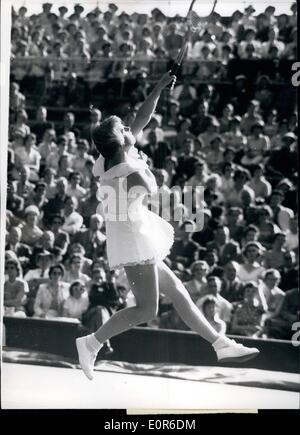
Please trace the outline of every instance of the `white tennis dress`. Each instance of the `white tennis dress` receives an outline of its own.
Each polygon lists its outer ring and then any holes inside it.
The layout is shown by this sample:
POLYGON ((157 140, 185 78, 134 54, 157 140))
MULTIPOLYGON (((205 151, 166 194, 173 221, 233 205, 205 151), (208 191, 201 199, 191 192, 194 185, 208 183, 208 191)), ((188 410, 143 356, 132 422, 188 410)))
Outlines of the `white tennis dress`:
MULTIPOLYGON (((167 256, 174 241, 174 229, 169 223, 156 214, 150 211, 144 203, 145 194, 136 195, 124 188, 124 182, 127 176, 135 172, 151 174, 147 164, 139 155, 135 147, 131 147, 130 151, 125 156, 126 160, 105 171, 104 166, 104 159, 101 155, 94 164, 93 175, 100 178, 100 185, 97 196, 100 203, 96 211, 105 217, 106 228, 108 261, 110 269, 115 269, 126 266, 144 264, 154 264, 161 261, 167 256)), ((158 188, 154 177, 151 173, 152 183, 151 190, 154 194, 158 188)))

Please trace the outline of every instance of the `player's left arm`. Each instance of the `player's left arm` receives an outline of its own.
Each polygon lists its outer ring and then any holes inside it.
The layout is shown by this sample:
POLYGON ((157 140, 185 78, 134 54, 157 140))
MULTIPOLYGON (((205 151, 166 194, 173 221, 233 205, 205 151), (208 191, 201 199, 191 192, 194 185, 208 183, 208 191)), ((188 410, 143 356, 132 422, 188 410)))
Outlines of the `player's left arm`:
POLYGON ((149 122, 151 118, 154 113, 160 96, 163 89, 175 79, 175 76, 171 76, 169 71, 162 76, 162 77, 151 92, 142 105, 138 111, 136 117, 131 126, 131 130, 133 135, 137 137, 144 128, 149 122))

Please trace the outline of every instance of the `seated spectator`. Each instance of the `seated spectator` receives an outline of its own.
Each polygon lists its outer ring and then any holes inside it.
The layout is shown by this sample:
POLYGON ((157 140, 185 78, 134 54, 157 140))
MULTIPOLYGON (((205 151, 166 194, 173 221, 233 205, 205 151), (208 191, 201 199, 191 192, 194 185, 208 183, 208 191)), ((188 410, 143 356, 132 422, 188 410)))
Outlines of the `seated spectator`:
POLYGON ((56 194, 56 182, 55 178, 56 172, 53 168, 46 168, 43 175, 43 181, 45 182, 46 186, 46 192, 45 190, 46 197, 48 200, 54 198, 56 194))
POLYGON ((234 206, 243 208, 243 196, 244 192, 248 193, 251 198, 255 199, 255 194, 253 190, 246 184, 250 179, 248 171, 244 169, 239 169, 235 171, 234 178, 234 186, 231 192, 228 193, 227 198, 227 206, 234 206))
POLYGON ((185 221, 180 227, 179 237, 176 238, 174 243, 171 249, 169 256, 173 263, 180 263, 187 267, 189 267, 194 261, 198 260, 200 246, 192 240, 193 231, 187 231, 185 227, 191 227, 195 228, 194 222, 190 221, 185 221))
POLYGON ((57 142, 57 148, 49 153, 49 155, 47 156, 45 161, 46 167, 52 168, 57 171, 59 167, 59 162, 61 157, 67 155, 69 159, 70 164, 71 166, 74 158, 74 156, 68 152, 68 138, 66 135, 62 135, 58 137, 57 142))
POLYGON ((14 216, 18 217, 22 217, 24 212, 24 202, 23 198, 16 193, 16 187, 10 175, 8 175, 7 184, 7 189, 6 206, 7 210, 13 213, 14 216))
POLYGON ((219 135, 215 137, 210 141, 210 146, 206 153, 206 159, 205 159, 208 166, 211 171, 217 171, 221 163, 223 162, 224 144, 222 137, 219 135))
POLYGON ((206 184, 208 177, 208 170, 205 161, 198 159, 194 166, 195 172, 195 173, 192 177, 187 180, 186 184, 195 188, 198 186, 203 186, 206 184))
POLYGON ((242 282, 249 281, 253 281, 258 282, 262 277, 265 269, 260 263, 262 256, 263 248, 259 242, 248 242, 245 247, 243 251, 244 261, 240 268, 238 272, 238 277, 242 282))
POLYGON ((82 272, 84 261, 83 257, 79 254, 72 254, 68 260, 68 266, 65 272, 64 277, 64 281, 70 284, 74 281, 76 280, 80 280, 84 286, 85 285, 90 281, 90 280, 89 276, 82 272))
POLYGON ((99 204, 99 200, 97 198, 97 194, 99 186, 99 182, 95 179, 92 179, 89 191, 89 194, 79 202, 79 206, 78 209, 80 213, 83 218, 83 222, 86 227, 88 227, 90 222, 90 216, 96 214, 96 211, 99 204))
POLYGON ((72 158, 70 158, 70 154, 62 154, 59 159, 58 163, 58 167, 57 176, 59 178, 63 177, 67 179, 68 180, 70 180, 70 178, 73 173, 73 171, 71 167, 72 162, 72 158))
POLYGON ((246 50, 248 45, 252 44, 256 54, 259 56, 261 52, 261 44, 260 42, 256 40, 256 29, 253 27, 249 27, 245 30, 244 37, 245 35, 245 40, 240 42, 238 48, 238 55, 243 59, 247 58, 247 54, 246 50))
POLYGON ((36 112, 36 119, 32 126, 31 127, 31 131, 35 134, 37 139, 37 143, 39 144, 42 140, 47 129, 48 130, 53 130, 54 126, 53 122, 49 122, 47 119, 47 108, 43 106, 39 106, 36 112))
POLYGON ((207 286, 206 295, 200 298, 196 303, 197 307, 203 312, 203 304, 205 303, 206 299, 212 296, 216 298, 217 303, 216 304, 216 312, 221 320, 228 324, 230 322, 232 309, 232 304, 225 299, 220 295, 222 280, 216 276, 209 276, 207 279, 207 286))
POLYGON ((273 109, 266 114, 266 120, 264 129, 264 133, 270 138, 270 142, 271 150, 273 147, 273 143, 272 141, 276 134, 278 129, 278 124, 276 120, 277 116, 277 110, 273 109))
POLYGON ((89 303, 88 295, 86 291, 83 283, 79 280, 74 280, 71 285, 69 289, 70 295, 63 303, 63 316, 66 317, 73 318, 77 319, 81 321, 83 314, 87 311, 89 303))
POLYGON ((294 218, 294 214, 293 210, 283 206, 282 203, 284 200, 284 193, 280 190, 273 190, 273 191, 270 197, 270 206, 272 210, 274 217, 274 222, 279 225, 279 226, 283 232, 289 229, 290 225, 290 221, 294 218))
POLYGON ((243 247, 246 247, 245 246, 248 242, 257 241, 258 241, 259 235, 259 230, 255 225, 251 224, 244 229, 242 236, 241 243, 242 248, 243 247))
POLYGON ((71 132, 76 136, 74 137, 78 138, 80 135, 80 131, 75 125, 75 117, 74 113, 70 112, 66 112, 63 119, 63 126, 57 130, 57 134, 58 136, 63 135, 65 135, 71 132))
POLYGON ((37 206, 39 210, 42 210, 44 206, 48 203, 48 200, 46 196, 46 183, 43 181, 37 181, 33 192, 31 193, 26 202, 25 206, 33 205, 37 206))
POLYGON ((13 137, 17 134, 21 135, 23 138, 27 137, 30 133, 30 128, 27 124, 28 120, 28 116, 27 112, 23 109, 19 109, 16 114, 16 119, 15 123, 11 126, 9 133, 9 137, 13 137))
POLYGON ((268 337, 273 338, 286 340, 290 340, 294 333, 292 328, 293 324, 298 321, 299 317, 299 291, 298 287, 290 290, 286 293, 281 305, 276 315, 272 318, 267 321, 265 327, 265 331, 268 337))
POLYGON ((75 171, 69 174, 69 182, 68 186, 66 190, 66 194, 72 197, 75 197, 78 201, 86 196, 86 189, 85 189, 80 185, 81 181, 81 175, 79 171, 75 171))
POLYGON ((251 133, 248 138, 247 145, 245 152, 245 154, 241 160, 242 165, 248 167, 252 167, 250 166, 256 165, 263 162, 263 158, 270 149, 270 141, 268 137, 263 134, 264 125, 263 121, 257 121, 251 125, 250 131, 251 133))
POLYGON ((19 110, 25 109, 25 106, 26 98, 23 93, 20 92, 20 86, 17 82, 11 81, 10 85, 9 100, 9 106, 10 110, 16 112, 19 110))
POLYGON ((284 178, 277 184, 275 188, 276 190, 280 190, 284 195, 284 199, 282 203, 283 206, 293 210, 294 213, 297 213, 298 198, 297 194, 298 194, 296 187, 289 179, 285 178, 284 178))
POLYGON ((266 309, 266 305, 264 300, 260 297, 259 293, 259 289, 257 283, 253 281, 245 283, 244 294, 244 298, 237 306, 233 314, 230 330, 230 333, 243 336, 256 337, 260 335, 263 329, 263 319, 262 317, 266 309))
POLYGON ((263 120, 259 112, 260 108, 260 103, 256 100, 251 100, 248 106, 248 109, 246 113, 242 116, 241 125, 241 130, 244 134, 248 136, 251 132, 251 129, 253 125, 259 122, 262 122, 263 120))
POLYGON ((56 135, 55 130, 50 128, 51 129, 46 129, 43 136, 42 137, 42 141, 38 142, 38 146, 37 148, 41 156, 41 161, 44 166, 49 155, 57 150, 56 139, 56 135))
POLYGON ((229 236, 236 241, 241 242, 244 230, 243 216, 243 212, 241 208, 237 207, 230 207, 227 212, 226 221, 227 219, 227 226, 229 230, 229 236))
POLYGON ((28 286, 26 281, 22 279, 22 271, 21 266, 18 260, 12 258, 8 258, 5 262, 5 273, 7 274, 7 278, 4 284, 4 315, 8 316, 21 317, 26 317, 24 305, 25 305, 28 291, 28 286))
POLYGON ((214 116, 209 116, 211 117, 207 117, 207 125, 205 131, 198 136, 198 138, 203 144, 203 153, 205 153, 206 154, 209 150, 210 152, 211 141, 217 137, 218 136, 218 132, 220 125, 218 121, 214 116))
POLYGON ((227 146, 233 148, 233 150, 238 151, 242 150, 244 149, 246 144, 247 144, 247 138, 245 134, 241 132, 241 123, 242 121, 240 116, 234 116, 231 120, 229 129, 227 132, 223 133, 223 137, 225 142, 227 146))
POLYGON ((54 242, 55 238, 53 232, 49 230, 44 230, 41 237, 39 240, 35 245, 32 250, 31 261, 30 266, 31 268, 36 267, 36 265, 37 255, 41 252, 48 251, 53 255, 54 242))
POLYGON ((64 223, 62 226, 62 230, 66 232, 71 236, 75 235, 81 228, 83 223, 83 219, 81 215, 76 211, 78 206, 78 202, 76 198, 74 197, 67 196, 64 203, 64 210, 63 214, 64 218, 64 223))
POLYGON ((203 314, 206 319, 209 323, 217 332, 221 334, 225 334, 226 332, 227 326, 225 322, 219 318, 217 311, 217 307, 218 301, 214 296, 210 296, 205 299, 205 300, 202 305, 202 308, 203 314))
POLYGON ((100 122, 102 118, 102 114, 100 110, 96 108, 92 107, 90 111, 90 122, 88 126, 84 128, 83 127, 82 133, 81 135, 82 139, 87 140, 91 147, 92 143, 92 136, 91 134, 93 129, 99 126, 100 122))
POLYGON ((176 173, 177 179, 183 177, 189 178, 193 176, 195 172, 195 166, 198 160, 195 156, 194 152, 195 148, 194 140, 191 138, 187 138, 181 144, 183 151, 178 157, 178 163, 176 173))
POLYGON ((63 211, 65 207, 65 200, 70 198, 66 193, 67 188, 68 184, 66 178, 62 177, 57 180, 56 184, 56 188, 57 192, 54 198, 50 199, 47 204, 43 207, 44 221, 45 225, 49 225, 52 219, 53 215, 59 214, 63 215, 63 211))
POLYGON ((286 241, 286 237, 285 233, 281 232, 275 234, 273 239, 272 248, 265 253, 264 258, 264 265, 267 269, 272 268, 278 269, 279 268, 283 265, 284 259, 283 261, 284 255, 287 252, 285 248, 286 241))
POLYGON ((285 245, 287 250, 294 251, 298 253, 299 247, 298 225, 298 217, 297 215, 290 219, 290 223, 289 228, 286 232, 286 241, 285 245))
POLYGON ((286 292, 298 286, 298 280, 299 270, 297 262, 295 252, 288 250, 283 257, 283 265, 279 269, 281 277, 281 282, 280 280, 279 288, 286 292))
POLYGON ((34 190, 35 185, 29 181, 30 175, 30 170, 29 166, 25 165, 21 165, 19 168, 19 179, 15 182, 17 195, 21 197, 25 202, 27 205, 27 201, 29 197, 30 197, 34 190))
POLYGON ((267 305, 267 311, 264 316, 264 320, 277 316, 279 312, 285 293, 278 287, 279 281, 280 283, 281 277, 279 271, 275 269, 268 269, 264 272, 263 279, 263 283, 261 289, 264 295, 267 305))
POLYGON ((83 246, 85 250, 87 257, 93 260, 97 258, 105 256, 106 237, 101 231, 103 224, 103 219, 101 215, 97 214, 94 214, 90 217, 89 228, 80 232, 75 235, 75 240, 83 246))
POLYGON ((208 242, 206 246, 207 250, 214 250, 217 254, 219 259, 218 262, 220 266, 224 265, 229 261, 238 259, 239 251, 239 247, 238 243, 234 242, 235 241, 229 239, 230 233, 228 227, 220 224, 214 229, 214 241, 208 242))
POLYGON ((283 178, 290 178, 297 173, 297 153, 295 149, 296 137, 294 133, 290 132, 285 134, 284 134, 281 140, 281 147, 277 149, 272 150, 270 154, 269 158, 266 164, 266 174, 274 179, 279 181, 283 178))
POLYGON ((239 270, 241 265, 235 261, 230 261, 225 265, 224 269, 225 275, 223 279, 221 290, 221 296, 225 298, 228 301, 232 303, 242 301, 244 297, 244 287, 241 281, 238 277, 239 270))
POLYGON ((57 264, 52 266, 49 270, 49 278, 47 282, 39 286, 34 304, 34 316, 42 318, 50 318, 61 317, 63 313, 63 306, 64 302, 69 296, 69 284, 63 282, 64 272, 64 268, 61 264, 57 264))
POLYGON ((31 248, 27 245, 23 243, 21 243, 22 234, 22 230, 20 226, 12 226, 9 231, 7 242, 5 246, 5 250, 9 250, 14 251, 21 264, 24 270, 27 266, 28 268, 29 259, 31 255, 31 248))
POLYGON ((28 245, 33 248, 35 244, 39 241, 42 236, 43 232, 38 225, 38 220, 40 216, 40 211, 35 205, 31 205, 26 208, 24 213, 25 217, 25 223, 21 226, 22 234, 21 242, 28 245))
POLYGON ((253 175, 251 179, 248 183, 248 186, 254 191, 256 198, 261 198, 265 199, 271 195, 272 189, 271 185, 266 179, 264 176, 264 168, 263 164, 252 165, 252 171, 253 175))
POLYGON ((64 217, 60 214, 54 214, 51 217, 50 223, 49 221, 51 231, 54 235, 54 247, 58 247, 61 251, 61 255, 65 255, 67 251, 70 241, 70 239, 68 233, 62 230, 61 228, 64 223, 64 217))
POLYGON ((190 268, 192 275, 192 279, 184 284, 190 295, 193 301, 195 302, 201 297, 205 294, 207 281, 206 278, 208 271, 208 264, 204 261, 195 261, 190 268))
POLYGON ((24 147, 17 147, 15 150, 16 164, 17 168, 23 165, 27 165, 30 169, 30 173, 29 180, 35 182, 39 180, 39 176, 41 156, 39 152, 36 148, 36 138, 34 134, 29 134, 24 138, 24 147))

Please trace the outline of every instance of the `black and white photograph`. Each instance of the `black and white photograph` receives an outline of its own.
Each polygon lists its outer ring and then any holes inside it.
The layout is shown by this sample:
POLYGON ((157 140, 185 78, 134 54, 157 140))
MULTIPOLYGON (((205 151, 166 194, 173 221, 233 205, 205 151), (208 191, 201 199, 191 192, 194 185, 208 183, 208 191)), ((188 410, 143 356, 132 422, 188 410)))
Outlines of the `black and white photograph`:
MULTIPOLYGON (((124 410, 131 415, 200 412, 256 412, 260 410, 300 410, 300 341, 298 203, 298 134, 297 89, 300 84, 300 64, 297 60, 297 3, 291 0, 118 0, 114 2, 90 0, 52 0, 52 4, 32 0, 6 0, 1 3, 1 124, 0 191, 1 385, 1 409, 6 410, 124 410)), ((198 430, 193 419, 169 419, 163 429, 198 430)), ((103 429, 139 431, 133 423, 107 419, 103 429)), ((161 422, 149 419, 148 429, 161 430, 161 422)))

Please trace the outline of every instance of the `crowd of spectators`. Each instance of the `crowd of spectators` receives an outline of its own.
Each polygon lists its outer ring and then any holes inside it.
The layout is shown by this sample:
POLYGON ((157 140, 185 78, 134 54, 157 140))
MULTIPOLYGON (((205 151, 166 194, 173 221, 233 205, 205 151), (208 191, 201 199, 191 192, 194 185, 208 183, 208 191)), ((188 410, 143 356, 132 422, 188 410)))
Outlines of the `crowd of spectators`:
MULTIPOLYGON (((298 288, 297 119, 294 100, 280 112, 276 109, 276 97, 269 77, 262 74, 250 92, 246 77, 240 75, 234 79, 232 91, 225 98, 213 82, 195 86, 188 75, 179 80, 173 92, 162 95, 156 112, 136 146, 146 155, 156 177, 161 194, 152 199, 160 216, 171 197, 173 215, 169 218, 175 230, 175 242, 166 261, 185 284, 192 298, 211 324, 220 331, 240 335, 289 339, 292 335, 291 326, 299 314, 298 288), (189 187, 203 186, 201 191, 194 190, 192 209, 188 209, 175 185, 185 192, 189 187), (203 227, 197 225, 199 212, 204 220, 203 227), (173 217, 179 213, 183 217, 178 221, 173 217)), ((46 106, 37 106, 34 118, 28 116, 26 86, 13 67, 10 91, 10 120, 9 129, 4 302, 6 315, 29 316, 44 318, 77 318, 92 332, 118 309, 135 304, 123 270, 111 272, 107 266, 105 227, 102 216, 96 213, 99 181, 92 176, 92 170, 97 154, 91 139, 91 131, 107 114, 120 114, 129 126, 140 104, 152 87, 146 70, 140 73, 125 113, 121 107, 113 113, 91 106, 89 122, 77 122, 74 104, 82 104, 80 85, 69 62, 67 68, 71 82, 75 80, 75 92, 70 88, 62 121, 56 122, 49 120, 46 106)), ((73 14, 66 18, 67 8, 60 7, 60 16, 51 13, 51 5, 44 4, 42 14, 27 17, 25 6, 13 13, 12 42, 12 62, 16 63, 20 56, 38 56, 40 64, 34 62, 29 65, 37 73, 49 61, 53 68, 61 68, 65 60, 75 55, 85 59, 90 69, 96 56, 107 57, 117 71, 117 57, 132 56, 135 61, 161 57, 164 61, 175 56, 182 41, 182 20, 178 17, 170 20, 155 8, 151 15, 119 13, 114 4, 105 13, 95 10, 82 17, 82 6, 75 6, 73 14)), ((254 17, 252 7, 246 8, 244 13, 234 13, 226 27, 217 13, 209 22, 205 31, 192 42, 188 56, 197 60, 201 70, 203 58, 223 59, 224 51, 237 58, 248 57, 250 45, 253 57, 267 58, 275 49, 278 56, 292 59, 295 53, 296 11, 294 3, 291 15, 274 16, 274 7, 266 8, 265 13, 254 17)), ((159 317, 151 327, 186 329, 169 300, 161 294, 159 317)), ((57 109, 62 105, 59 97, 56 102, 57 109)), ((98 67, 98 78, 105 70, 98 67)), ((28 74, 21 65, 19 73, 28 74)), ((283 86, 283 96, 289 84, 283 86)))

